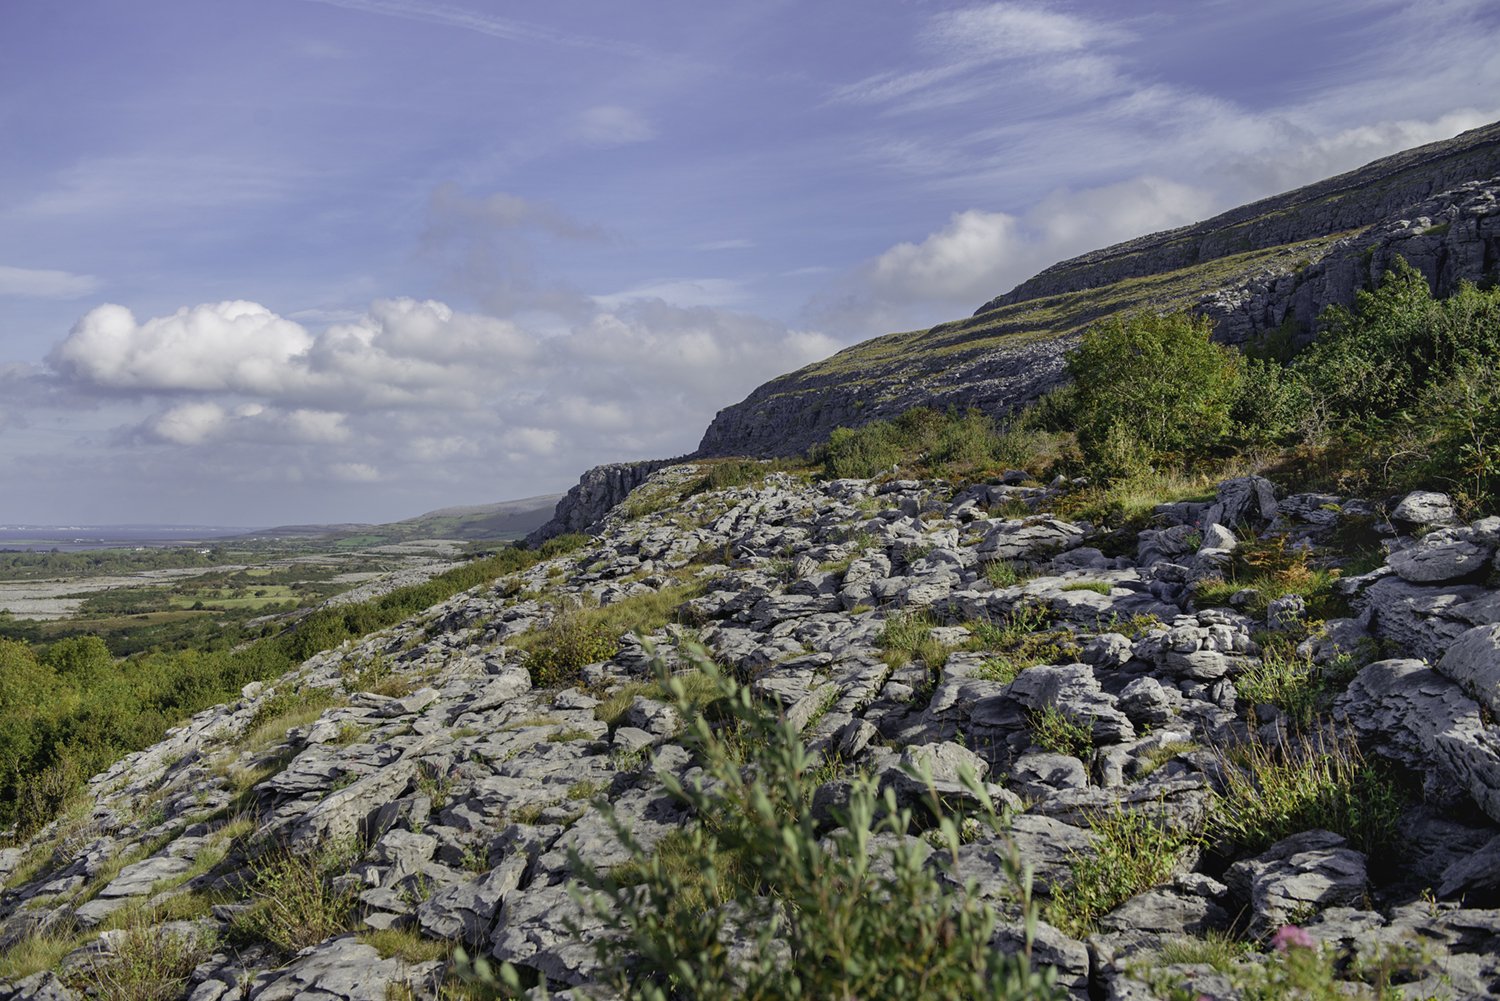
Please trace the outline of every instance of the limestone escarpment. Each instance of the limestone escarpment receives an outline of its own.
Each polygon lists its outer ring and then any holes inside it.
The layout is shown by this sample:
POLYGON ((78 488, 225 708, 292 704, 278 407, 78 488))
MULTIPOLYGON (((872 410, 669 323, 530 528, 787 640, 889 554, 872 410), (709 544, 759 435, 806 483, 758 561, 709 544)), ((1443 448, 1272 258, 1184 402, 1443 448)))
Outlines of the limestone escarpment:
POLYGON ((585 531, 603 519, 608 512, 622 501, 654 472, 673 460, 642 460, 638 461, 605 464, 591 468, 582 475, 579 481, 558 501, 552 518, 527 536, 528 545, 536 545, 562 534, 585 531))
POLYGON ((1325 305, 1351 303, 1357 291, 1374 286, 1399 254, 1423 272, 1441 295, 1462 279, 1481 280, 1497 273, 1496 196, 1500 171, 1500 124, 1390 157, 1336 178, 1236 210, 1197 225, 1120 244, 1056 265, 980 309, 973 317, 920 331, 878 337, 758 387, 744 401, 720 410, 704 433, 697 455, 787 455, 807 449, 840 425, 855 426, 917 406, 973 406, 999 417, 1014 413, 1062 379, 1065 354, 1077 333, 1100 318, 1135 311, 1195 310, 1214 318, 1218 339, 1241 344, 1290 321, 1308 334, 1325 305))
MULTIPOLYGON (((778 473, 753 486, 698 494, 637 519, 611 514, 586 548, 458 596, 395 628, 313 658, 288 676, 207 712, 93 780, 89 812, 46 831, 28 851, 0 853, 0 951, 74 921, 83 930, 60 972, 0 986, 3 999, 79 998, 90 969, 122 941, 110 924, 131 910, 197 915, 155 926, 158 937, 189 936, 205 945, 184 996, 217 999, 437 997, 442 961, 399 961, 344 933, 329 934, 293 956, 225 937, 255 887, 255 868, 278 841, 306 854, 361 839, 332 884, 355 901, 350 929, 404 928, 425 939, 454 941, 546 975, 554 985, 588 985, 599 973, 588 939, 598 931, 570 896, 569 850, 600 872, 626 859, 597 804, 603 794, 648 847, 691 820, 656 775, 688 776, 695 764, 674 712, 643 694, 613 723, 599 717, 600 700, 647 677, 649 660, 635 638, 582 671, 583 686, 534 686, 519 642, 573 606, 618 604, 687 585, 678 624, 650 630, 661 645, 692 634, 798 725, 807 746, 911 795, 903 761, 966 762, 988 779, 987 794, 1013 812, 1008 833, 966 843, 952 875, 1001 909, 1010 891, 993 859, 1009 843, 1034 867, 1041 896, 1055 897, 1093 841, 1090 819, 1117 810, 1188 828, 1201 824, 1235 759, 1222 753, 1256 736, 1273 744, 1293 734, 1289 713, 1247 697, 1266 656, 1260 637, 1306 615, 1295 601, 1274 601, 1264 616, 1196 603, 1194 581, 1219 571, 1244 538, 1271 531, 1315 543, 1376 512, 1366 501, 1323 495, 1280 496, 1262 479, 1228 480, 1211 501, 1165 505, 1131 548, 1106 556, 1090 526, 1016 508, 1048 503, 1060 487, 847 480, 813 483, 778 473), (1048 654, 1012 673, 999 670, 987 629, 1020 615, 1049 636, 1048 654), (898 667, 882 654, 882 632, 916 613, 930 621, 938 653, 898 667), (256 730, 265 706, 300 687, 336 703, 279 734, 256 730), (1086 731, 1088 744, 1063 750, 1044 743, 1035 720, 1050 710, 1086 731), (378 661, 406 690, 376 695, 358 682, 378 661), (989 570, 1003 561, 1020 579, 994 584, 989 570), (194 894, 214 904, 195 913, 184 902, 194 894)), ((1109 910, 1086 942, 1043 922, 1036 949, 1073 997, 1153 997, 1137 976, 1163 940, 1239 927, 1259 932, 1296 919, 1313 939, 1345 948, 1426 943, 1406 988, 1416 996, 1500 997, 1500 912, 1491 909, 1500 841, 1500 729, 1493 723, 1493 665, 1500 656, 1500 593, 1485 582, 1500 547, 1500 519, 1461 524, 1438 496, 1413 496, 1391 513, 1386 565, 1346 582, 1357 616, 1328 622, 1306 644, 1307 657, 1324 666, 1376 639, 1399 644, 1401 656, 1372 663, 1354 676, 1336 708, 1368 746, 1429 780, 1433 796, 1401 809, 1398 865, 1323 829, 1299 830, 1263 849, 1180 855, 1169 878, 1109 910)), ((1195 995, 1232 996, 1211 970, 1162 963, 1163 974, 1195 995)), ((682 493, 703 474, 693 465, 658 469, 650 488, 682 493)), ((1019 929, 1002 917, 995 944, 1014 949, 1019 929)))
POLYGON ((1412 205, 1356 235, 1339 240, 1322 258, 1294 271, 1267 274, 1217 292, 1201 301, 1196 308, 1215 320, 1215 337, 1227 343, 1242 344, 1289 323, 1301 331, 1312 332, 1320 312, 1329 305, 1352 306, 1358 291, 1374 288, 1398 257, 1422 273, 1438 297, 1449 295, 1462 281, 1479 282, 1500 277, 1500 175, 1486 180, 1471 181, 1412 205))
POLYGON ((1178 269, 1226 256, 1369 226, 1430 197, 1468 181, 1500 174, 1500 122, 1449 139, 1410 149, 1325 180, 1231 210, 1199 223, 1131 240, 1055 264, 1005 294, 992 299, 976 312, 981 313, 1019 302, 1113 283, 1126 279, 1178 269))

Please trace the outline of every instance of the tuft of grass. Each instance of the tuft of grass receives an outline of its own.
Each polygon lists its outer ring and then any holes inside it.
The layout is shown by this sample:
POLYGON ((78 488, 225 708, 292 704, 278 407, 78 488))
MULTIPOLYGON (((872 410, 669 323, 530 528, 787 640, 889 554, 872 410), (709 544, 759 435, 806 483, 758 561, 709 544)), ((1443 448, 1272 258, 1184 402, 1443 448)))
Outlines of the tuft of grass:
POLYGON ((1109 596, 1112 589, 1108 583, 1100 581, 1079 581, 1066 584, 1060 590, 1065 592, 1076 591, 1090 591, 1105 596, 1109 596))
POLYGON ((69 927, 63 930, 28 936, 0 953, 0 982, 14 982, 44 970, 55 969, 64 957, 84 944, 93 936, 78 934, 69 927))
MULTIPOLYGON (((673 694, 659 681, 646 682, 632 682, 621 686, 602 701, 595 709, 595 717, 611 727, 617 726, 637 695, 658 701, 669 702, 673 700, 673 694)), ((690 671, 676 676, 683 686, 690 704, 699 707, 717 697, 717 689, 712 680, 696 671, 690 671)))
POLYGON ((396 672, 383 655, 378 654, 370 659, 345 664, 341 684, 346 693, 366 692, 391 697, 401 697, 412 693, 416 680, 396 672))
POLYGON ((329 708, 341 704, 342 700, 330 689, 315 687, 296 687, 283 691, 278 691, 259 706, 251 719, 241 745, 252 751, 264 749, 282 741, 291 729, 313 723, 329 708))
POLYGON ((540 687, 554 687, 575 681, 582 666, 610 659, 619 651, 619 636, 632 632, 648 633, 673 621, 681 605, 702 592, 704 583, 695 582, 631 596, 613 604, 561 613, 545 628, 522 634, 515 645, 527 653, 526 665, 534 684, 540 687))
POLYGON ((604 782, 589 780, 580 780, 571 784, 567 791, 567 797, 571 800, 590 800, 609 788, 609 784, 604 782))
POLYGON ((1069 632, 1046 629, 1051 621, 1051 613, 1040 605, 1018 604, 1000 623, 983 620, 967 623, 972 636, 966 647, 970 650, 992 652, 993 656, 981 665, 979 676, 1009 684, 1021 670, 1042 664, 1063 663, 1075 660, 1080 651, 1069 632))
POLYGON ((985 579, 997 588, 1014 586, 1023 582, 1030 577, 1017 564, 1006 560, 995 560, 986 564, 984 568, 985 579))
POLYGON ((452 943, 425 938, 415 931, 405 928, 391 928, 361 932, 357 937, 360 942, 374 947, 383 958, 396 958, 412 964, 450 959, 453 947, 452 943))
POLYGON ((687 496, 691 496, 701 493, 741 487, 762 481, 770 469, 769 465, 750 459, 726 459, 709 463, 708 472, 692 486, 687 496))
POLYGON ((1033 739, 1037 745, 1051 752, 1070 755, 1086 760, 1093 750, 1093 740, 1091 728, 1071 720, 1054 706, 1047 706, 1042 711, 1027 713, 1033 739))
POLYGON ((887 618, 884 628, 877 641, 886 664, 893 668, 900 668, 914 661, 921 662, 927 669, 931 678, 935 681, 952 649, 932 636, 933 623, 928 613, 914 612, 887 618))
POLYGON ((230 931, 237 937, 267 942, 288 955, 354 928, 355 895, 332 887, 331 876, 346 871, 355 854, 352 846, 323 845, 312 851, 294 851, 289 848, 276 849, 250 863, 252 906, 235 917, 230 931))
POLYGON ((1285 535, 1277 535, 1265 540, 1248 540, 1236 549, 1228 576, 1224 578, 1208 578, 1195 585, 1195 598, 1203 606, 1225 606, 1236 592, 1247 589, 1255 593, 1244 611, 1255 617, 1263 617, 1270 601, 1288 594, 1298 594, 1306 600, 1310 619, 1327 619, 1347 614, 1348 608, 1343 598, 1334 592, 1334 585, 1343 571, 1335 567, 1318 567, 1313 564, 1314 553, 1308 549, 1292 547, 1285 535))
POLYGON ((1144 529, 1159 504, 1181 501, 1205 501, 1214 499, 1217 482, 1233 472, 1224 470, 1190 473, 1169 469, 1147 469, 1100 486, 1091 487, 1064 495, 1055 502, 1054 509, 1060 517, 1087 521, 1119 528, 1144 529))
POLYGON ((1198 750, 1199 745, 1191 741, 1173 741, 1144 753, 1140 759, 1141 763, 1138 774, 1138 778, 1144 778, 1164 765, 1179 755, 1198 750))
POLYGON ((1260 660, 1249 667, 1235 682, 1238 695, 1253 705, 1272 705, 1284 712, 1295 728, 1306 729, 1312 725, 1323 702, 1326 688, 1323 676, 1311 660, 1268 650, 1260 660))
POLYGON ((143 915, 138 922, 129 927, 114 941, 112 950, 106 957, 68 980, 75 990, 87 990, 90 996, 105 1001, 174 1001, 185 994, 193 970, 212 953, 212 936, 191 936, 163 932, 150 916, 143 915))
POLYGON ((1073 855, 1068 882, 1056 889, 1048 911, 1049 921, 1070 935, 1081 938, 1092 932, 1097 919, 1136 895, 1170 878, 1184 851, 1194 842, 1193 834, 1173 828, 1163 816, 1143 811, 1116 810, 1099 814, 1089 822, 1093 843, 1090 852, 1073 855))
POLYGON ((1226 753, 1226 789, 1215 798, 1210 825, 1211 833, 1253 854, 1294 833, 1319 828, 1345 836, 1358 850, 1374 857, 1398 844, 1398 821, 1407 804, 1406 796, 1386 770, 1363 758, 1352 736, 1333 737, 1320 734, 1278 748, 1255 740, 1226 753))

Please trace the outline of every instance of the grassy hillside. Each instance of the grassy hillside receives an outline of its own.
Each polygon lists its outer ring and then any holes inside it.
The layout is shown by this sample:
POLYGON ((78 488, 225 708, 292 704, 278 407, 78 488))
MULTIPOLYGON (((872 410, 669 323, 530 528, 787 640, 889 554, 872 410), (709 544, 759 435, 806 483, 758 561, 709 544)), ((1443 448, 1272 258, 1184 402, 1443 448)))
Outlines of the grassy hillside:
POLYGON ((540 495, 533 497, 490 504, 444 508, 392 523, 376 524, 351 523, 331 525, 299 525, 279 526, 256 533, 257 537, 288 538, 316 538, 364 546, 398 543, 421 539, 486 540, 507 540, 521 538, 550 518, 560 495, 540 495))

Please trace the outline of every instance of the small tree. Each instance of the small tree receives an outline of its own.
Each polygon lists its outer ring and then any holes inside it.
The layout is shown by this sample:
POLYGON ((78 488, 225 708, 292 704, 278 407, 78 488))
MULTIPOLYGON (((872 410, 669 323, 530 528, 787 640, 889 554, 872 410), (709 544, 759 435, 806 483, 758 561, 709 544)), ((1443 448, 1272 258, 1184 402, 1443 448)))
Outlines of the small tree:
POLYGON ((1091 463, 1121 450, 1121 438, 1132 437, 1153 460, 1193 457, 1223 440, 1230 429, 1230 409, 1236 396, 1240 368, 1235 353, 1210 341, 1211 322, 1184 314, 1164 316, 1140 314, 1103 321, 1085 333, 1078 347, 1069 353, 1066 365, 1075 385, 1074 418, 1080 445, 1091 463))

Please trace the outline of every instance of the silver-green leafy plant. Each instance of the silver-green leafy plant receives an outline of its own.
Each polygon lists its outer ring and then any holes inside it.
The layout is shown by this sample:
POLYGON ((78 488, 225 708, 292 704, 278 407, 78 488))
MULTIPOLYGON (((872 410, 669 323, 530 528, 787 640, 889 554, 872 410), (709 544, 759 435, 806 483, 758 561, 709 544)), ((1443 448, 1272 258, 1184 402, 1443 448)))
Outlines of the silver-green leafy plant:
MULTIPOLYGON (((723 673, 701 647, 688 644, 683 659, 715 684, 720 696, 705 706, 688 698, 687 687, 658 663, 657 670, 687 724, 686 739, 702 768, 689 782, 665 772, 659 775, 670 795, 692 809, 697 822, 648 851, 612 813, 609 819, 632 860, 602 875, 575 857, 582 901, 605 926, 595 948, 612 987, 627 999, 781 999, 982 998, 1009 1001, 1058 997, 1054 971, 1033 968, 1029 954, 1038 914, 1031 898, 1030 877, 1013 853, 1001 853, 1024 929, 1024 947, 1007 953, 992 944, 997 916, 971 883, 958 887, 938 869, 956 870, 962 821, 943 808, 928 776, 929 812, 943 850, 930 861, 926 844, 911 836, 914 814, 866 776, 851 780, 846 809, 833 812, 837 827, 825 832, 810 806, 820 778, 794 724, 753 699, 750 690, 723 673)), ((991 803, 975 776, 963 779, 974 803, 991 803)), ((990 806, 980 818, 998 833, 1003 823, 990 806)))

